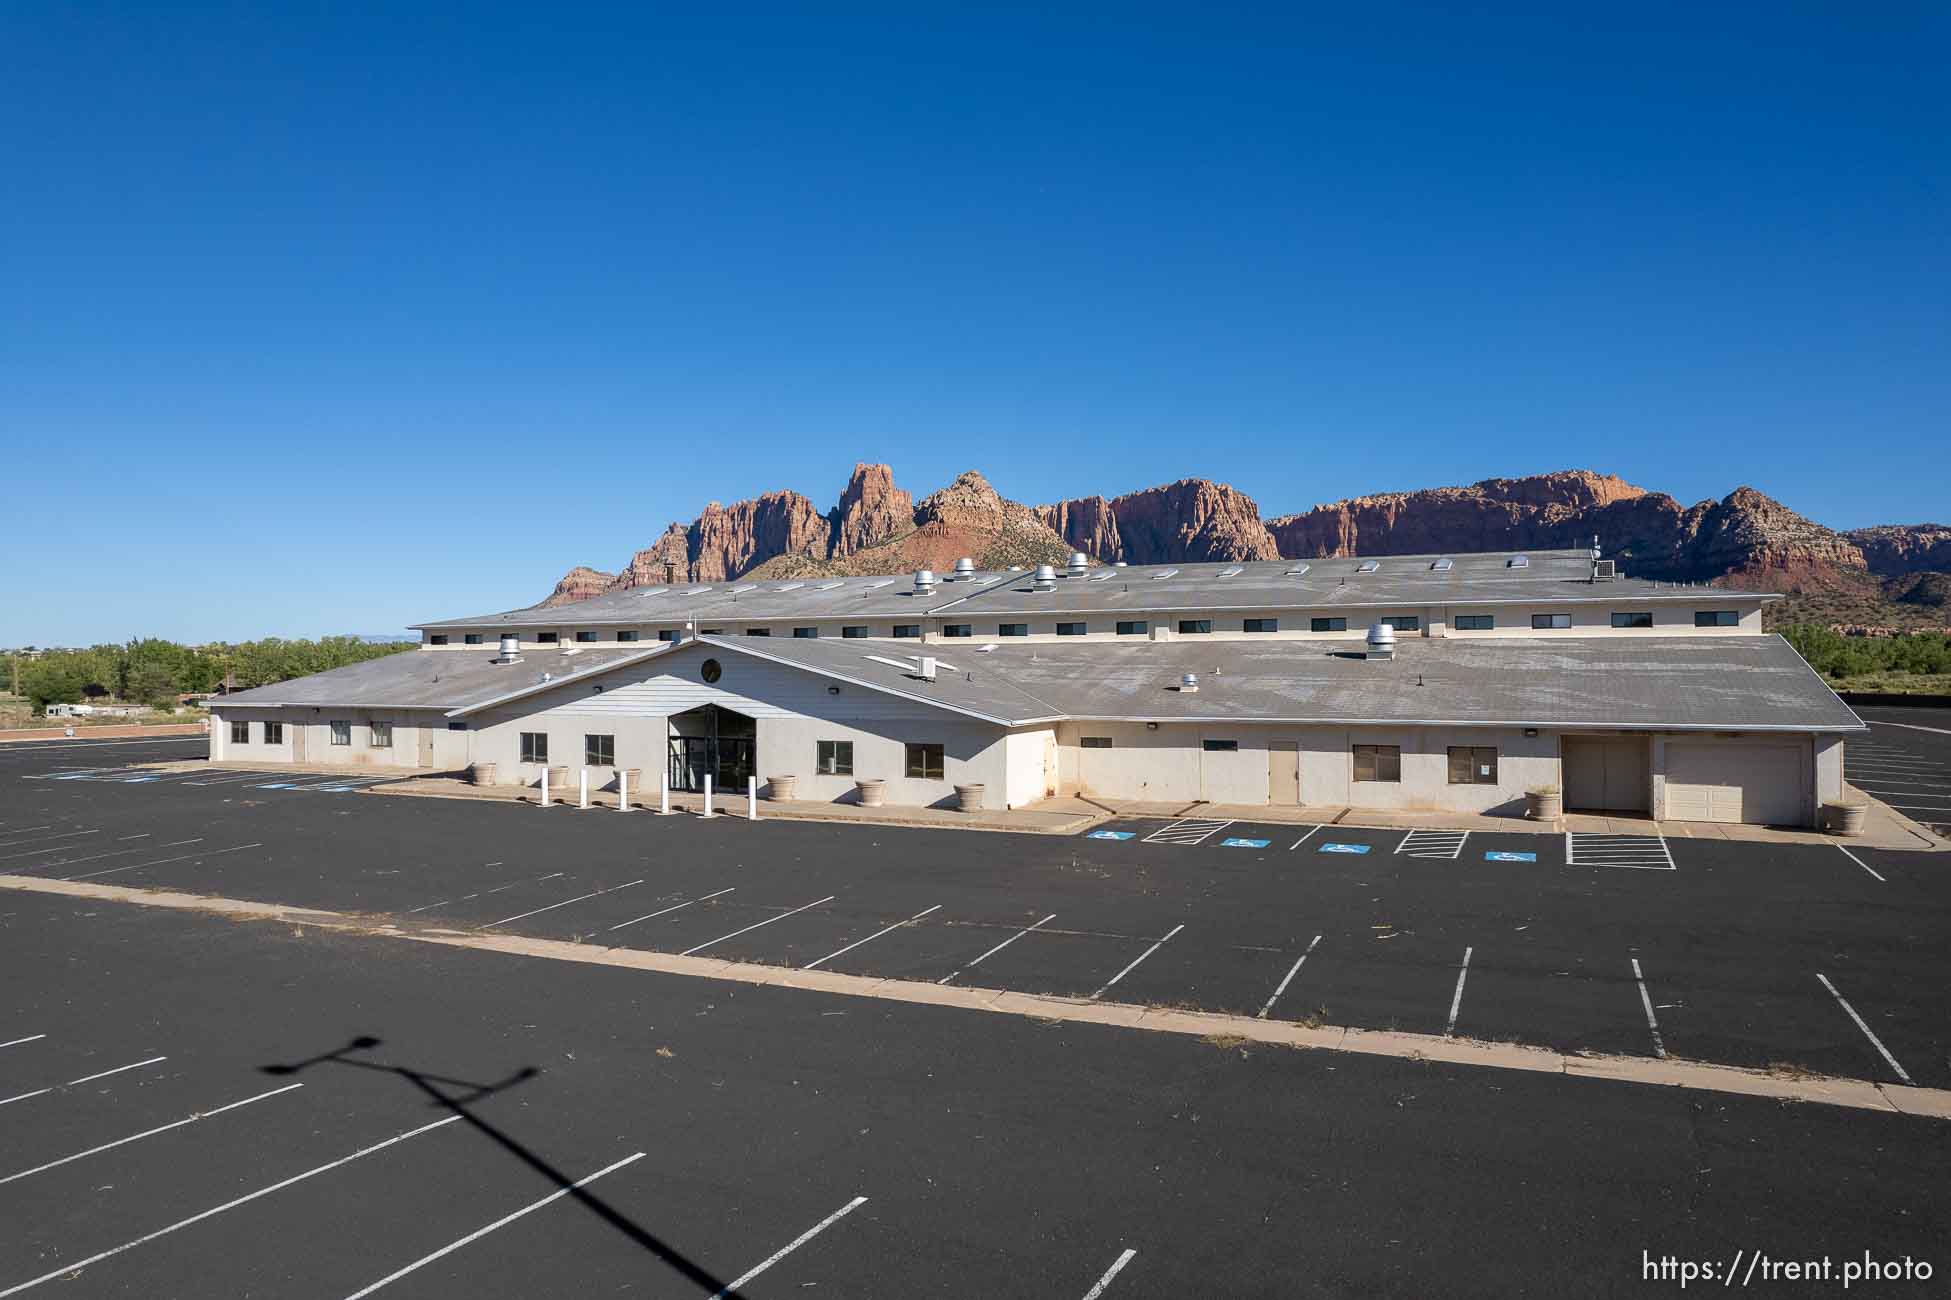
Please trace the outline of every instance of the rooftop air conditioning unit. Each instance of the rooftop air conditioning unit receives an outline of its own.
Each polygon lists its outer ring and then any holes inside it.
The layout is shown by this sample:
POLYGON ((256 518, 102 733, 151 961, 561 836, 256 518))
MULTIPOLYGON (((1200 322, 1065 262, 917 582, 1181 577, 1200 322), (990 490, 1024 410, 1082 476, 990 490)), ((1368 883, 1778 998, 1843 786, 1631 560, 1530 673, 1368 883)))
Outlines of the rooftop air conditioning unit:
POLYGON ((1367 658, 1379 660, 1393 660, 1395 655, 1396 639, 1394 628, 1383 622, 1378 622, 1370 626, 1367 635, 1367 658))
POLYGON ((1594 581, 1604 580, 1609 581, 1617 578, 1616 561, 1609 559, 1596 559, 1592 560, 1592 577, 1594 581))
POLYGON ((918 665, 917 674, 922 681, 933 682, 937 679, 937 659, 931 656, 920 656, 917 661, 918 665))

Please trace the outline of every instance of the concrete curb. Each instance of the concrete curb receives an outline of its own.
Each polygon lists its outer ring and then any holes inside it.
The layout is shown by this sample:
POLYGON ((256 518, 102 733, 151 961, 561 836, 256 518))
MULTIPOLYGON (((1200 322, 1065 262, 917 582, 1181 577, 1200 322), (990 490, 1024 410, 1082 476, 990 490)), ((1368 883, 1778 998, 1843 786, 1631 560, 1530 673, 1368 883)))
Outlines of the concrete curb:
POLYGON ((1185 1011, 977 987, 951 986, 491 933, 435 928, 408 930, 382 918, 187 893, 0 875, 0 888, 306 926, 338 932, 540 959, 1018 1016, 1047 1022, 1089 1024, 1193 1036, 1229 1045, 1253 1043, 1555 1075, 1573 1079, 1658 1086, 1876 1111, 1951 1121, 1951 1091, 1892 1085, 1852 1078, 1764 1072, 1692 1060, 1569 1055, 1551 1049, 1423 1034, 1285 1022, 1225 1013, 1185 1011))

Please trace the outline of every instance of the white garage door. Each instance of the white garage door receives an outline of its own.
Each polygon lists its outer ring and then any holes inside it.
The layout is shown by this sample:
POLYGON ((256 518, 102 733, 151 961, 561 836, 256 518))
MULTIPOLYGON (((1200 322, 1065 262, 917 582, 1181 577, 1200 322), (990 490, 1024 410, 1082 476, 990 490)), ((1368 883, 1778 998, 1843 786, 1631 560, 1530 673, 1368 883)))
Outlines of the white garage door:
POLYGON ((1806 824, 1807 748, 1805 744, 1669 742, 1667 746, 1666 811, 1667 819, 1781 825, 1806 824))

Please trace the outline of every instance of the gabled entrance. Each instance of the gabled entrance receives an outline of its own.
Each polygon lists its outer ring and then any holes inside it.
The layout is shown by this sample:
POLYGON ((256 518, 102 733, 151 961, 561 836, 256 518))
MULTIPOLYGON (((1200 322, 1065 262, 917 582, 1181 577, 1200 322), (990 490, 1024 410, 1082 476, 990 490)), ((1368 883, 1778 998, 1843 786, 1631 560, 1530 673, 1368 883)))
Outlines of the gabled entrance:
POLYGON ((744 789, 749 778, 756 774, 756 724, 753 718, 710 703, 670 717, 669 760, 670 788, 681 791, 702 791, 704 776, 711 776, 714 790, 738 791, 744 789))

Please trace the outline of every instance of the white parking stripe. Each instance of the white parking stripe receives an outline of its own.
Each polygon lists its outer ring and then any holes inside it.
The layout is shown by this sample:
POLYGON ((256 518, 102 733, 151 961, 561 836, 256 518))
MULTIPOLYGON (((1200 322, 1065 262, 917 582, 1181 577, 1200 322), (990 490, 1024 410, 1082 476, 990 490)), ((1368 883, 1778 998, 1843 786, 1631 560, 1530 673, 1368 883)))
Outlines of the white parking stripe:
POLYGON ((28 1043, 45 1039, 46 1034, 36 1034, 30 1036, 19 1038, 5 1042, 0 1042, 0 1048, 4 1048, 28 1043))
POLYGON ((1305 961, 1321 940, 1322 936, 1317 934, 1308 946, 1306 950, 1280 982, 1270 997, 1257 1014, 1257 1018, 1267 1018, 1273 1005, 1284 992, 1300 970, 1305 961))
POLYGON ((1913 1080, 1855 1010, 1842 996, 1825 975, 1817 972, 1817 978, 1830 993, 1869 1040, 1901 1080, 1906 1084, 1911 1084, 1913 1080))
POLYGON ((1422 858, 1455 859, 1459 857, 1470 832, 1419 830, 1409 831, 1394 849, 1394 854, 1422 858))
POLYGON ((714 1295, 713 1300, 722 1300, 759 1276, 788 1255, 866 1202, 867 1197, 857 1196, 850 1202, 821 1221, 729 1284, 714 1295))
POLYGON ((82 880, 132 870, 190 860, 201 860, 211 857, 263 846, 261 841, 253 843, 158 860, 64 878, 66 880, 82 880))
POLYGON ((59 850, 45 847, 56 840, 71 839, 83 836, 99 834, 99 830, 89 830, 70 832, 44 837, 38 840, 30 840, 12 841, 0 847, 10 847, 21 844, 31 844, 37 846, 14 853, 0 854, 0 858, 8 859, 59 850))
POLYGON ((1106 984, 1091 995, 1091 1000, 1095 1000, 1119 982, 1137 966, 1154 954, 1165 943, 1185 928, 1184 924, 1180 924, 1150 946, 1147 950, 1112 977, 1106 984))
POLYGON ((836 896, 827 897, 764 920, 698 945, 678 955, 692 955, 704 949, 812 908, 833 901, 836 896))
POLYGON ((349 1296, 346 1300, 359 1300, 408 1275, 424 1266, 468 1245, 486 1235, 552 1203, 595 1181, 644 1157, 645 1152, 637 1152, 519 1209, 423 1257, 349 1296))
POLYGON ((1634 957, 1631 962, 1634 975, 1657 1056, 1663 1060, 1667 1055, 1654 1011, 1638 959, 1634 957))
POLYGON ((1466 947, 1460 968, 1444 1036, 1452 1038, 1458 1017, 1470 960, 1473 951, 1472 947, 1466 947))
POLYGON ((1885 878, 1851 852, 1846 847, 1839 844, 1836 847, 1860 867, 1880 882, 1885 882, 1885 878))
POLYGON ((1 1300, 58 1278, 68 1277, 90 1266, 240 1206, 419 1135, 458 1121, 464 1117, 454 1115, 411 1130, 343 1157, 224 1203, 123 1244, 80 1260, 66 1263, 52 1271, 0 1292, 1 1300))
POLYGON ((51 1093, 60 1088, 73 1087, 141 1067, 158 1063, 168 1059, 166 1056, 157 1056, 59 1084, 42 1088, 0 1100, 0 1106, 6 1105, 51 1093))
POLYGON ((1322 829, 1322 825, 1316 825, 1311 828, 1290 846, 1290 851, 1295 850, 1310 837, 1322 829))
POLYGON ((1234 823, 1230 820, 1204 819, 1184 819, 1170 824, 1145 837, 1144 842, 1191 846, 1199 844, 1219 831, 1234 823))
POLYGON ((643 878, 622 885, 601 889, 482 925, 475 928, 485 929, 533 916, 591 898, 618 891, 643 883, 643 878))
MULTIPOLYGON (((519 880, 481 891, 462 896, 457 899, 443 899, 434 903, 410 909, 408 915, 415 914, 450 904, 457 901, 470 901, 475 898, 491 895, 527 884, 539 883, 563 876, 564 872, 554 872, 536 878, 519 880)), ((490 863, 485 866, 501 865, 500 863, 490 863)))
POLYGON ((972 968, 1029 933, 1038 929, 1055 918, 1056 914, 1050 914, 1032 925, 1024 928, 960 968, 936 982, 945 985, 965 971, 972 968))
POLYGON ((144 845, 129 849, 106 852, 76 859, 67 859, 33 864, 30 866, 14 869, 20 872, 36 870, 51 866, 56 867, 63 867, 143 852, 155 847, 174 847, 201 842, 203 837, 197 837, 189 840, 167 843, 155 846, 144 845))
POLYGON ((280 1088, 222 1106, 209 1111, 194 1113, 185 1118, 110 1142, 0 1178, 0 1186, 152 1136, 181 1127, 303 1087, 303 1083, 294 1083, 280 1088))
POLYGON ((910 925, 940 908, 939 904, 930 907, 908 919, 888 926, 874 934, 846 946, 801 968, 805 970, 811 970, 862 945, 893 931, 910 925))
POLYGON ((1674 870, 1678 867, 1673 861, 1667 839, 1663 836, 1646 836, 1591 832, 1566 832, 1566 866, 1596 866, 1644 869, 1674 870))
POLYGON ((728 887, 713 893, 679 903, 627 921, 611 927, 610 931, 618 930, 645 920, 652 919, 689 906, 702 901, 707 901, 734 891, 736 887, 728 887))
POLYGON ((1099 1300, 1114 1279, 1137 1253, 1134 1248, 1126 1248, 1116 1260, 1098 1280, 1096 1284, 1084 1295, 1083 1300, 1099 1300))

